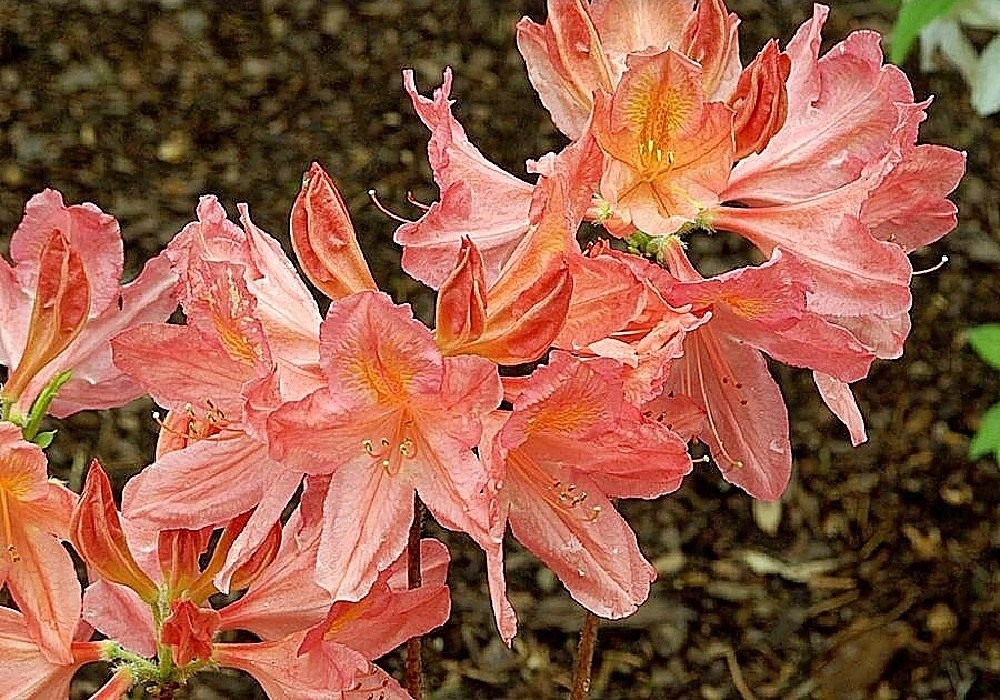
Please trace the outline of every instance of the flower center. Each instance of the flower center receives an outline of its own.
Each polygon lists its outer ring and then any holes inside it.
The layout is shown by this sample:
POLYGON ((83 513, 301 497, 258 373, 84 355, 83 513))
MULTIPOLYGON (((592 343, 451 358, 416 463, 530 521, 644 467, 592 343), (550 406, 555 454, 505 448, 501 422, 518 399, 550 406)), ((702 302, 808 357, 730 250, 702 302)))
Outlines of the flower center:
POLYGON ((416 442, 409 436, 413 421, 409 419, 404 419, 398 421, 390 437, 382 437, 378 439, 367 438, 362 441, 362 446, 365 452, 375 460, 380 468, 384 469, 389 475, 394 476, 400 472, 403 460, 409 460, 415 458, 417 451, 416 442))

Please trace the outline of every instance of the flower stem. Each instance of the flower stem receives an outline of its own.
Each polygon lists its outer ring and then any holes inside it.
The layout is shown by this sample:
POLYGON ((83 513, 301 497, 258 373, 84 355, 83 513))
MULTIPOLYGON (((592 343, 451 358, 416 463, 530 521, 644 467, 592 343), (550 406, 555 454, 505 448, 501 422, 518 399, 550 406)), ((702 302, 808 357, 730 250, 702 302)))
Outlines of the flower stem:
POLYGON ((597 635, 599 619, 596 615, 588 610, 586 613, 581 631, 574 672, 573 684, 569 700, 586 700, 589 696, 591 682, 593 657, 597 642, 597 635))
MULTIPOLYGON (((413 589, 421 587, 421 532, 423 507, 418 495, 414 492, 413 520, 409 531, 408 548, 408 564, 407 575, 408 589, 413 589)), ((405 687, 414 700, 422 700, 423 680, 422 662, 421 637, 417 636, 407 641, 405 667, 405 687)))

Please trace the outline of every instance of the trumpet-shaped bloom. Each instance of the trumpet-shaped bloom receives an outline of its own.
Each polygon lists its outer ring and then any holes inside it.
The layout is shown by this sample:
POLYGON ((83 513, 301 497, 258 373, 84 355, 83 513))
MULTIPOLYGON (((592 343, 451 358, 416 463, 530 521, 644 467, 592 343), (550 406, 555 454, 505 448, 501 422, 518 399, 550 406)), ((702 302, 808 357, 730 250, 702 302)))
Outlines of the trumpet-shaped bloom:
POLYGON ((668 266, 679 282, 663 290, 664 298, 674 305, 689 305, 696 313, 711 314, 709 320, 684 336, 682 357, 673 362, 663 392, 669 397, 687 397, 706 414, 705 428, 697 435, 708 444, 725 478, 759 499, 776 499, 782 494, 791 473, 791 457, 786 406, 760 351, 788 364, 810 368, 849 383, 865 376, 875 355, 846 331, 807 309, 807 295, 812 283, 805 265, 777 250, 771 260, 758 268, 746 268, 705 281, 693 268, 677 241, 668 245, 668 266))
POLYGON ((184 228, 167 250, 181 278, 181 302, 187 316, 187 325, 147 324, 114 339, 115 362, 175 414, 166 431, 182 416, 187 420, 182 435, 185 448, 159 454, 156 462, 129 482, 122 497, 125 515, 164 528, 198 529, 227 522, 243 512, 255 511, 231 553, 233 558, 221 581, 262 543, 301 481, 302 473, 287 470, 269 458, 265 432, 267 414, 284 400, 300 398, 320 385, 318 336, 320 317, 315 303, 276 241, 252 224, 244 207, 242 229, 229 222, 215 197, 204 197, 198 208, 199 221, 184 228))
POLYGON ((485 470, 473 452, 481 433, 481 417, 498 406, 502 395, 496 366, 482 358, 467 356, 442 358, 429 330, 413 319, 407 306, 395 306, 384 294, 362 291, 332 304, 321 330, 321 358, 328 385, 300 401, 288 403, 271 415, 268 428, 274 454, 286 468, 332 476, 322 514, 324 523, 317 556, 317 581, 339 599, 358 600, 367 592, 378 576, 403 550, 412 518, 414 489, 442 525, 467 532, 482 545, 489 546, 489 510, 492 499, 485 470))
MULTIPOLYGON (((380 574, 370 593, 357 602, 335 602, 331 594, 314 583, 317 550, 322 530, 322 509, 330 476, 311 477, 299 506, 285 527, 276 526, 267 542, 232 576, 233 590, 247 590, 239 600, 217 610, 209 605, 214 575, 222 567, 227 551, 249 519, 248 514, 231 521, 222 532, 206 564, 201 564, 211 539, 212 527, 201 531, 160 531, 150 557, 148 533, 134 529, 131 537, 124 536, 117 511, 102 499, 107 477, 98 464, 92 467, 75 521, 82 536, 80 549, 92 573, 100 577, 85 592, 87 619, 118 644, 150 659, 167 647, 171 664, 180 667, 208 663, 246 670, 262 684, 272 698, 338 697, 365 700, 372 693, 401 700, 408 697, 393 679, 370 662, 409 639, 444 623, 450 610, 450 598, 446 583, 448 551, 436 540, 422 542, 422 587, 407 589, 407 557, 401 557, 380 574), (216 636, 226 630, 250 630, 265 641, 242 644, 218 643, 216 636), (152 578, 159 580, 151 600, 141 600, 138 595, 152 578), (166 618, 157 623, 150 610, 170 610, 166 618), (140 560, 157 571, 141 571, 140 560)), ((74 643, 74 661, 79 644, 74 643)))
POLYGON ((122 240, 116 220, 91 204, 66 206, 59 192, 46 190, 29 200, 21 223, 11 238, 10 252, 14 267, 0 259, 0 363, 10 368, 9 380, 3 388, 3 399, 24 413, 52 377, 71 369, 71 380, 63 385, 49 412, 62 418, 81 409, 118 407, 142 394, 140 386, 112 365, 109 340, 116 334, 139 323, 165 320, 176 307, 174 288, 177 279, 164 255, 149 261, 137 279, 121 287, 119 282, 123 266, 122 240))
MULTIPOLYGON (((30 629, 30 624, 22 613, 0 606, 0 658, 4 659, 0 667, 0 697, 4 700, 46 700, 52 698, 69 698, 70 684, 76 671, 85 664, 98 661, 104 658, 101 643, 85 641, 73 641, 68 648, 64 659, 54 659, 39 645, 30 629)), ((103 698, 108 700, 122 696, 111 692, 120 688, 121 682, 113 680, 113 687, 98 692, 92 698, 103 698)), ((79 607, 76 612, 79 621, 79 607)))
MULTIPOLYGON (((628 497, 653 498, 676 489, 691 468, 685 442, 666 427, 641 415, 624 399, 620 364, 607 358, 582 362, 557 350, 548 365, 537 370, 514 401, 513 412, 505 419, 497 413, 479 448, 501 489, 498 527, 502 533, 508 519, 514 536, 549 566, 581 605, 604 617, 618 618, 631 614, 646 598, 656 571, 641 555, 633 532, 609 499, 628 497)), ((491 585, 500 633, 508 643, 515 631, 514 617, 499 594, 503 588, 500 556, 490 560, 491 585)))
POLYGON ((10 423, 0 421, 0 547, 0 585, 5 584, 24 617, 25 628, 51 662, 62 664, 71 663, 71 645, 80 614, 80 588, 70 556, 59 540, 68 540, 70 519, 77 496, 64 487, 48 480, 46 457, 38 446, 23 440, 20 428, 10 423))
POLYGON ((741 71, 737 30, 738 18, 727 11, 722 0, 707 0, 696 5, 692 0, 550 0, 547 5, 547 22, 542 26, 525 17, 518 25, 517 43, 527 66, 529 78, 559 129, 575 141, 584 134, 597 92, 612 93, 628 70, 629 56, 635 54, 653 55, 671 48, 701 65, 705 75, 705 92, 715 101, 725 101, 733 91, 741 71))
POLYGON ((668 50, 653 56, 634 56, 629 59, 629 68, 614 94, 598 93, 594 114, 593 130, 602 150, 608 155, 600 185, 601 195, 624 221, 647 233, 668 234, 720 202, 718 195, 724 189, 730 173, 734 154, 733 111, 722 102, 706 102, 701 67, 678 52, 668 50))
POLYGON ((452 72, 445 70, 442 86, 436 90, 432 100, 417 93, 412 71, 404 71, 404 85, 421 120, 432 131, 428 151, 432 169, 441 194, 440 201, 432 204, 418 222, 404 224, 398 228, 393 239, 403 247, 402 268, 412 276, 437 289, 451 273, 458 259, 463 238, 473 239, 482 254, 485 278, 491 286, 499 275, 501 268, 527 230, 533 187, 514 177, 486 159, 469 141, 462 127, 452 115, 450 96, 452 72))
POLYGON ((809 299, 810 309, 829 316, 845 316, 844 327, 869 330, 858 338, 874 347, 879 330, 884 337, 887 324, 899 330, 898 318, 909 310, 910 267, 904 253, 936 239, 954 227, 954 206, 946 198, 964 172, 964 155, 948 148, 915 144, 928 102, 915 103, 909 80, 896 66, 884 65, 877 33, 857 31, 820 58, 820 32, 829 10, 817 4, 813 18, 803 25, 788 45, 787 118, 762 150, 739 161, 721 198, 740 203, 741 207, 723 206, 706 216, 711 225, 744 235, 768 255, 776 246, 793 253, 808 267, 817 284, 809 299))

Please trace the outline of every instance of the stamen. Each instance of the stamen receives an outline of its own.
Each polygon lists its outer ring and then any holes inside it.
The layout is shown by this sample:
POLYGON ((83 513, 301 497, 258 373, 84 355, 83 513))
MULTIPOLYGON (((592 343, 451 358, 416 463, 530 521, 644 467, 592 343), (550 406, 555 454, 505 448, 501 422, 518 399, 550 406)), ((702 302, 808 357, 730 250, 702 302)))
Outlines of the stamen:
POLYGON ((917 270, 912 273, 914 277, 915 276, 927 274, 935 272, 943 268, 950 260, 947 255, 942 255, 941 258, 937 264, 930 268, 922 270, 917 270))
MULTIPOLYGON (((743 462, 734 458, 727 450, 715 422, 711 408, 706 401, 705 405, 706 416, 710 430, 715 437, 719 448, 720 455, 730 462, 733 469, 739 469, 743 467, 743 462)), ((708 396, 704 384, 704 378, 701 363, 701 352, 696 349, 694 359, 695 367, 697 368, 699 388, 702 396, 708 396)), ((736 382, 735 386, 738 390, 742 388, 742 383, 736 382)), ((724 468, 720 462, 720 468, 724 468)))
POLYGON ((380 211, 391 219, 400 223, 407 223, 411 224, 415 222, 404 218, 388 210, 379 200, 375 189, 368 190, 368 194, 373 203, 380 211))
POLYGON ((6 550, 9 559, 12 564, 18 563, 21 558, 17 549, 13 542, 13 531, 10 514, 7 502, 7 491, 5 487, 0 487, 0 515, 2 515, 3 533, 8 544, 6 550))
POLYGON ((205 403, 208 408, 203 417, 199 417, 191 403, 186 403, 182 411, 188 422, 183 431, 168 425, 165 418, 157 411, 153 411, 153 419, 162 430, 188 441, 202 440, 222 435, 219 439, 229 439, 241 436, 241 430, 229 428, 229 423, 224 412, 210 399, 206 399, 205 403))
POLYGON ((399 446, 399 453, 405 458, 410 459, 414 457, 416 453, 416 445, 410 438, 406 438, 399 446))
POLYGON ((407 191, 407 201, 412 205, 424 211, 430 210, 430 206, 423 203, 418 200, 416 200, 412 192, 413 191, 407 191))

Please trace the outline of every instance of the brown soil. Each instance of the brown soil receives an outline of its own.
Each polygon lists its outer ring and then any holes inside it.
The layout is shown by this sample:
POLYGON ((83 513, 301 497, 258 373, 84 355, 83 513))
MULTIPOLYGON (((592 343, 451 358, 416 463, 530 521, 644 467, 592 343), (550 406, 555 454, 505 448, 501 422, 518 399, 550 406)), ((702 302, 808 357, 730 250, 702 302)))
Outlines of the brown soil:
MULTIPOLYGON (((951 263, 914 281, 914 330, 902 361, 879 364, 857 391, 869 424, 870 442, 855 450, 817 398, 807 373, 776 368, 792 411, 796 474, 778 512, 765 512, 705 466, 670 498, 624 506, 660 576, 648 603, 631 619, 601 626, 593 698, 983 698, 1000 697, 1000 474, 992 461, 969 462, 965 454, 979 417, 1000 395, 1000 378, 968 350, 965 328, 998 319, 1000 239, 995 188, 1000 180, 1000 121, 979 119, 968 109, 966 88, 954 73, 921 76, 913 59, 907 64, 918 96, 937 95, 923 139, 969 150, 969 172, 958 192, 960 227, 943 243, 913 256, 916 268, 931 267, 944 252, 951 263)), ((369 205, 365 192, 376 187, 385 203, 407 216, 418 215, 404 200, 408 189, 425 202, 436 197, 425 158, 426 135, 400 86, 400 68, 412 66, 425 93, 438 84, 443 67, 454 66, 456 112, 483 153, 521 175, 524 161, 563 144, 531 91, 512 37, 519 16, 544 17, 542 0, 493 3, 483 0, 286 1, 216 3, 205 0, 49 0, 0 4, 0 227, 3 249, 29 195, 49 185, 72 201, 94 201, 121 220, 132 272, 191 218, 199 193, 215 192, 233 213, 237 201, 248 201, 258 224, 287 242, 286 219, 302 173, 315 158, 339 179, 365 248, 385 288, 427 317, 431 301, 419 284, 399 276, 392 222, 369 205)), ((512 652, 501 644, 492 626, 481 553, 462 537, 444 534, 454 553, 452 621, 426 639, 430 698, 563 698, 581 614, 552 576, 516 545, 508 557, 509 586, 523 626, 512 652)), ((154 432, 147 401, 120 412, 81 415, 64 423, 53 454, 60 475, 96 455, 114 470, 119 483, 149 460, 154 432)), ((748 55, 772 35, 786 40, 810 9, 805 1, 731 3, 743 16, 743 45, 748 55)), ((835 39, 860 26, 886 30, 889 17, 879 2, 849 2, 836 6, 825 36, 835 39)), ((255 698, 256 685, 245 677, 222 675, 200 681, 191 693, 198 698, 255 698)), ((82 697, 100 680, 86 671, 76 685, 82 697)), ((398 672, 400 659, 392 654, 382 663, 398 672)))

